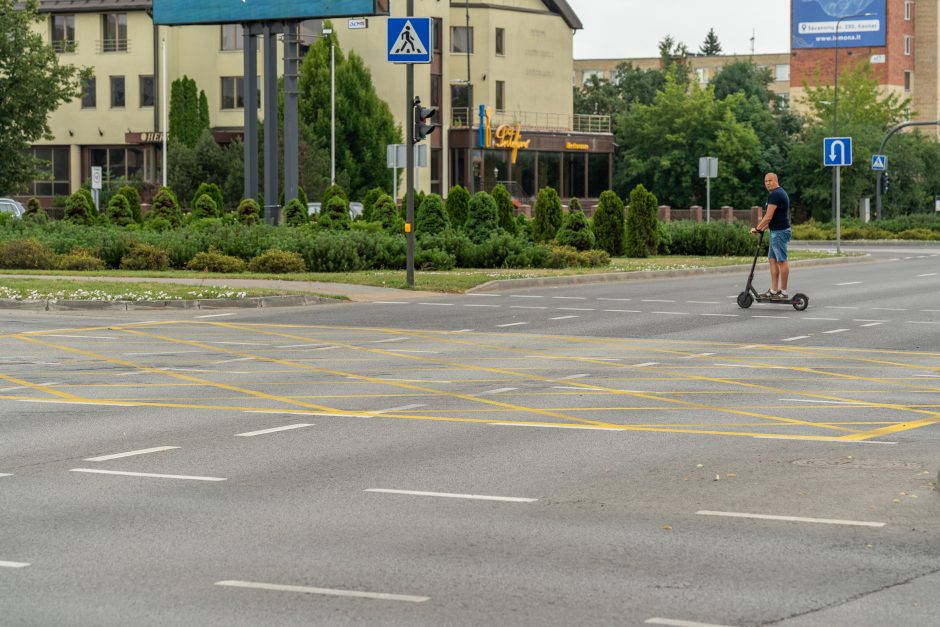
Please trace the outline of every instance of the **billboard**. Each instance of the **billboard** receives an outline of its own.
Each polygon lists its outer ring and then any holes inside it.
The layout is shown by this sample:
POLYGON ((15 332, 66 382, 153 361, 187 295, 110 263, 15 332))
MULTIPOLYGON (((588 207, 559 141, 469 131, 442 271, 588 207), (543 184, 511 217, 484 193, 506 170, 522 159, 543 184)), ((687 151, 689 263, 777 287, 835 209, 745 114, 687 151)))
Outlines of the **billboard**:
POLYGON ((838 47, 880 47, 886 45, 886 0, 792 0, 792 49, 836 48, 836 29, 838 24, 838 47))
POLYGON ((362 17, 372 15, 389 15, 389 0, 153 0, 153 23, 163 25, 212 24, 288 20, 297 20, 342 17, 362 17))

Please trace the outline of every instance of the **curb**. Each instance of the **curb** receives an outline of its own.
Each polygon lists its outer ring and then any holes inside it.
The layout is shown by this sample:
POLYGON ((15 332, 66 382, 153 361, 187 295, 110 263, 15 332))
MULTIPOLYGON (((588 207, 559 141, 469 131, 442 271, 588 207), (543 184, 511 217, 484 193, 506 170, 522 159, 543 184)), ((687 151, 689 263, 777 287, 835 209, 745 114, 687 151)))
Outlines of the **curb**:
POLYGON ((351 301, 316 296, 296 295, 253 297, 238 299, 216 299, 137 301, 66 300, 28 300, 0 299, 0 309, 7 309, 41 311, 85 311, 89 310, 100 311, 104 310, 119 311, 204 309, 245 308, 269 308, 344 303, 351 301))
MULTIPOLYGON (((686 277, 711 274, 723 274, 743 272, 747 265, 734 265, 709 268, 696 268, 672 270, 620 272, 610 273, 571 275, 565 276, 494 280, 466 290, 467 294, 534 287, 584 284, 686 277)), ((870 254, 851 257, 827 258, 792 261, 790 266, 800 266, 805 267, 847 263, 869 262, 874 260, 870 254)), ((769 267, 767 263, 758 263, 758 269, 765 269, 769 267)))

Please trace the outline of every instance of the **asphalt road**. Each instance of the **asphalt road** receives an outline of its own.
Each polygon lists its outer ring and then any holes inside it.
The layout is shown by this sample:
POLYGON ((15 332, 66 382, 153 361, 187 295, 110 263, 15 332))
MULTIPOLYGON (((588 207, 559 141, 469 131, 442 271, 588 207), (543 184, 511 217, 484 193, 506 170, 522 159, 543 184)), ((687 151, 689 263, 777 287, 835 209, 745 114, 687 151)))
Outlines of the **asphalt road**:
POLYGON ((940 463, 940 250, 878 252, 869 263, 794 269, 790 289, 811 296, 805 313, 780 305, 735 306, 746 277, 728 274, 677 279, 537 288, 477 295, 399 295, 387 301, 266 310, 71 313, 3 311, 0 324, 0 623, 15 625, 786 625, 936 625, 940 610, 940 495, 933 489, 940 463))

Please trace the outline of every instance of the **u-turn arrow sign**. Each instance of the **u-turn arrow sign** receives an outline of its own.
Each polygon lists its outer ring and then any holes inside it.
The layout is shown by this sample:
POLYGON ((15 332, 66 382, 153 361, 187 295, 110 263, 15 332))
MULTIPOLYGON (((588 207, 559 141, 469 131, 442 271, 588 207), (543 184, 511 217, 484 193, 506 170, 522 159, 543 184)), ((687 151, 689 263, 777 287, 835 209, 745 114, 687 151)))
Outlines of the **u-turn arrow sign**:
POLYGON ((824 139, 824 166, 852 166, 852 137, 830 137, 824 139))

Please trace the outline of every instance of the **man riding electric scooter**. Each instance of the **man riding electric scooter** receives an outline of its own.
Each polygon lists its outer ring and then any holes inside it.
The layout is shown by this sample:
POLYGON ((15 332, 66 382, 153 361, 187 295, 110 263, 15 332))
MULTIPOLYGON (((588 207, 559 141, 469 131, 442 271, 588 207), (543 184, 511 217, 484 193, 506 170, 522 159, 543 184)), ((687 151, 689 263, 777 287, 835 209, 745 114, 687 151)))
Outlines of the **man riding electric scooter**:
POLYGON ((751 229, 751 234, 770 229, 770 235, 768 257, 771 276, 771 288, 761 296, 767 299, 785 301, 790 299, 787 292, 789 275, 788 246, 791 236, 791 210, 789 197, 786 192, 779 184, 778 178, 775 173, 766 173, 764 183, 769 193, 764 214, 757 226, 751 229))

